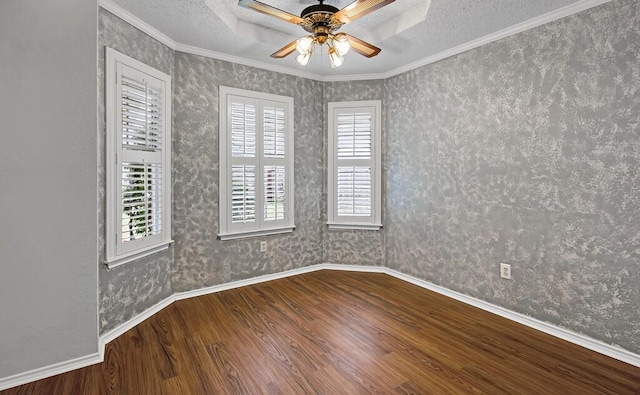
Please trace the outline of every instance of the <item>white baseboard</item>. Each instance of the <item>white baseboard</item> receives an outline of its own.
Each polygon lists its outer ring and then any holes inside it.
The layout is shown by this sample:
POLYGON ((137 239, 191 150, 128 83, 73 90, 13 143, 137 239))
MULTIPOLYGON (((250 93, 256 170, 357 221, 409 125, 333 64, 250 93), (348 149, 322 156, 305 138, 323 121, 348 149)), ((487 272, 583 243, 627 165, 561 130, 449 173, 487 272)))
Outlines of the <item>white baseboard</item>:
POLYGON ((353 265, 330 263, 323 263, 302 268, 219 285, 191 291, 174 294, 175 300, 180 300, 246 286, 320 270, 336 270, 375 273, 383 273, 470 305, 500 316, 588 349, 635 366, 640 368, 640 355, 621 348, 546 322, 521 314, 476 298, 445 288, 386 267, 379 266, 353 265))
POLYGON ((504 308, 476 298, 454 291, 408 275, 389 268, 384 268, 384 273, 402 280, 462 302, 511 320, 569 342, 599 353, 635 366, 640 368, 640 355, 634 353, 619 347, 605 343, 587 336, 504 308))
POLYGON ((68 372, 102 362, 102 358, 100 353, 97 352, 89 355, 58 363, 3 378, 0 379, 0 391, 46 378, 63 373, 68 372))
POLYGON ((351 265, 328 263, 322 263, 301 268, 218 285, 190 291, 176 293, 161 301, 147 310, 100 336, 99 341, 99 352, 94 354, 0 379, 0 390, 4 390, 9 388, 102 362, 104 355, 104 347, 110 342, 176 301, 256 284, 321 270, 335 270, 376 273, 383 273, 418 286, 503 317, 588 349, 640 368, 640 355, 569 330, 504 308, 458 292, 445 288, 386 267, 379 266, 351 265))
POLYGON ((104 347, 109 343, 126 332, 170 305, 175 299, 173 294, 134 317, 101 335, 99 339, 99 348, 101 357, 104 357, 104 347))
POLYGON ((324 269, 323 265, 312 265, 304 267, 290 270, 278 273, 270 274, 238 281, 207 287, 195 290, 176 293, 173 295, 176 301, 204 295, 228 290, 270 281, 297 275, 316 271, 324 269))

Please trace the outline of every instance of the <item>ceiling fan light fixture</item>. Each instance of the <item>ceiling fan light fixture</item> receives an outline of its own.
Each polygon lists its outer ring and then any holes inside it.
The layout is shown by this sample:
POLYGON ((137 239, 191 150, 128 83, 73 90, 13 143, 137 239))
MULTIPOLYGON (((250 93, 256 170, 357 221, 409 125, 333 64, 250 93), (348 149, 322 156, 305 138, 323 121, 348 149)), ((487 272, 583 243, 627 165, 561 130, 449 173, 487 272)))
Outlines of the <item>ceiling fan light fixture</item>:
POLYGON ((296 59, 301 66, 306 67, 308 63, 312 53, 311 49, 309 52, 305 53, 300 53, 296 58, 296 59))
POLYGON ((313 36, 304 36, 306 37, 299 38, 296 42, 296 49, 299 53, 303 55, 306 54, 311 53, 314 42, 315 41, 313 36))
POLYGON ((300 17, 256 0, 238 0, 239 5, 277 18, 301 27, 310 34, 293 41, 271 54, 271 58, 280 59, 286 57, 297 50, 299 54, 295 59, 303 66, 307 65, 315 45, 321 47, 326 43, 332 69, 341 66, 344 61, 343 56, 348 53, 353 45, 353 51, 368 58, 375 56, 380 52, 380 48, 348 34, 342 33, 333 34, 344 25, 349 23, 395 1, 396 0, 355 0, 350 4, 342 9, 329 5, 325 5, 323 0, 317 0, 319 4, 309 6, 303 10, 300 17))
POLYGON ((328 53, 329 55, 331 66, 332 68, 336 68, 342 65, 344 60, 343 58, 338 52, 335 47, 329 47, 328 53))
POLYGON ((343 34, 342 35, 341 33, 334 36, 333 37, 333 45, 335 48, 338 55, 343 56, 347 53, 351 47, 350 42, 347 37, 343 34))

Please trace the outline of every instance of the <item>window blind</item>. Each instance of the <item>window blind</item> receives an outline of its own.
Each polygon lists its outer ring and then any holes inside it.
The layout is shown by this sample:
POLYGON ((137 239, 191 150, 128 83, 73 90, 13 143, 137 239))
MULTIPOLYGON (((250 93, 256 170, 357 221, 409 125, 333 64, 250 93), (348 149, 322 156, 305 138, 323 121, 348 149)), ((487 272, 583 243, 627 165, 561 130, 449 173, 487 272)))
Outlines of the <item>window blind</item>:
POLYGON ((372 169, 369 161, 365 161, 359 166, 343 166, 343 164, 357 163, 352 160, 367 160, 372 158, 372 125, 370 112, 345 111, 338 114, 336 118, 337 138, 337 178, 336 182, 337 202, 337 216, 370 216, 372 208, 372 182, 371 177, 372 169))
POLYGON ((122 242, 128 242, 148 236, 160 234, 162 226, 162 216, 161 212, 162 200, 162 173, 160 164, 128 163, 122 163, 122 225, 121 234, 122 242))
POLYGON ((381 195, 380 180, 381 176, 380 151, 380 121, 381 101, 362 101, 360 102, 331 102, 328 106, 329 114, 328 191, 328 224, 330 228, 369 229, 379 229, 381 225, 381 195))
POLYGON ((360 158, 371 158, 372 145, 371 113, 361 113, 355 112, 353 113, 343 113, 338 115, 337 120, 337 155, 338 159, 360 158))
POLYGON ((132 149, 137 150, 145 150, 157 152, 161 150, 162 146, 162 110, 161 91, 158 89, 154 89, 145 81, 140 81, 129 77, 123 74, 121 83, 122 135, 122 148, 126 150, 132 149))
POLYGON ((171 171, 170 166, 171 144, 170 99, 166 93, 171 91, 171 80, 169 76, 114 50, 107 48, 106 88, 107 92, 107 227, 106 261, 110 268, 129 261, 165 248, 171 241, 171 171))
POLYGON ((293 230, 293 98, 220 86, 220 229, 219 236, 224 240, 266 234, 286 233, 293 230))

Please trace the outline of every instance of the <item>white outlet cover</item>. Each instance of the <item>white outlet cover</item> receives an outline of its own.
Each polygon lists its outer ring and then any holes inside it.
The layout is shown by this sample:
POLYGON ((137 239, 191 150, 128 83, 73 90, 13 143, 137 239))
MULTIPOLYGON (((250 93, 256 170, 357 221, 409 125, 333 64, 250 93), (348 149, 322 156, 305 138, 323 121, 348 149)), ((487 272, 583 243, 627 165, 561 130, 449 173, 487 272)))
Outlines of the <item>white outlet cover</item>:
POLYGON ((511 265, 506 263, 501 263, 500 266, 500 274, 501 278, 506 279, 512 279, 511 270, 511 265))
POLYGON ((260 244, 260 251, 262 252, 266 252, 267 250, 267 242, 265 241, 261 241, 260 244))

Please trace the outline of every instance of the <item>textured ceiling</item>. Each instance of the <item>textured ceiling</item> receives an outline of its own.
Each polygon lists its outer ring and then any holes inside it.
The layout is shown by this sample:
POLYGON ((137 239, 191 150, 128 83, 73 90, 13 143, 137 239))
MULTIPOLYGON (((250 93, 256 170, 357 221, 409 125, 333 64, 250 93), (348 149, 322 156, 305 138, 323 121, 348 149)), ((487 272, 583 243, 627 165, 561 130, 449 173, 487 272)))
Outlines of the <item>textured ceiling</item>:
MULTIPOLYGON (((570 5, 584 1, 566 0, 399 0, 345 26, 340 30, 369 41, 383 50, 378 56, 368 59, 353 52, 347 53, 343 66, 331 70, 327 56, 316 51, 305 69, 296 63, 294 54, 284 59, 271 59, 269 55, 294 39, 307 34, 302 28, 239 6, 236 0, 109 0, 178 43, 246 59, 330 77, 350 75, 386 73, 450 49, 570 5)), ((299 15, 302 9, 318 2, 310 0, 260 0, 281 9, 299 15)), ((326 0, 328 4, 341 8, 349 4, 353 0, 326 0)))

